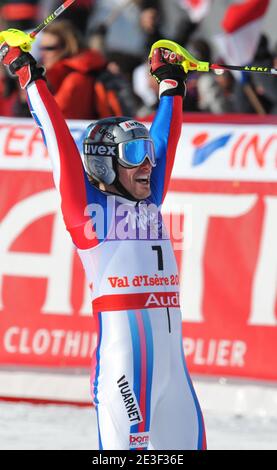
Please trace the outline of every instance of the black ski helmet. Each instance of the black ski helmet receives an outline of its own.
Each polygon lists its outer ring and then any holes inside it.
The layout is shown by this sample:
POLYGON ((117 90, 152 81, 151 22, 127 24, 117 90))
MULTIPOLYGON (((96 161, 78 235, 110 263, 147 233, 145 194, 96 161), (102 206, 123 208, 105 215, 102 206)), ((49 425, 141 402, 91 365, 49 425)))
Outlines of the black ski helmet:
POLYGON ((114 184, 122 193, 122 186, 118 180, 117 164, 121 164, 125 167, 124 162, 120 161, 119 154, 119 144, 139 139, 143 139, 151 142, 154 146, 148 130, 145 125, 137 121, 130 117, 111 117, 102 119, 88 126, 83 143, 84 162, 87 173, 98 182, 102 182, 108 185, 114 184))

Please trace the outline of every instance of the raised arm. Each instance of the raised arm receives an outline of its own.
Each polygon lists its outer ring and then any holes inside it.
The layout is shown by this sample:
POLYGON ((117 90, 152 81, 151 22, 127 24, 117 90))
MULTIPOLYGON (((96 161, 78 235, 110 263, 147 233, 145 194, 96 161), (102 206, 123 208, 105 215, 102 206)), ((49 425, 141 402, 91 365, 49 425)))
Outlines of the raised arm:
POLYGON ((72 137, 60 110, 48 89, 44 77, 44 69, 37 66, 36 62, 30 54, 24 53, 18 47, 9 47, 5 43, 0 46, 0 59, 9 69, 11 73, 18 76, 21 88, 26 89, 31 113, 42 132, 52 163, 55 184, 61 196, 61 207, 66 227, 77 247, 84 248, 92 246, 93 242, 85 237, 84 226, 88 221, 88 217, 84 215, 87 204, 92 201, 93 187, 89 184, 78 149, 72 137))
POLYGON ((167 192, 175 157, 176 150, 181 132, 182 122, 182 110, 185 87, 184 82, 186 77, 182 67, 174 63, 177 59, 176 55, 171 55, 160 49, 155 49, 151 61, 151 73, 156 78, 159 83, 159 90, 160 102, 159 107, 152 125, 150 131, 151 136, 154 142, 157 159, 157 165, 152 171, 151 179, 152 189, 152 194, 157 204, 161 204, 167 192))

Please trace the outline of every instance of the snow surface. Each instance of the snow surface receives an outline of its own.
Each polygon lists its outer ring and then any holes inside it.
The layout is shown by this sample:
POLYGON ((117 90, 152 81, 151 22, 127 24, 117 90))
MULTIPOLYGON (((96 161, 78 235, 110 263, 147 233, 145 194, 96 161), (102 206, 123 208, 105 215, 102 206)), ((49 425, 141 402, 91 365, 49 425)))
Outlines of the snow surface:
MULTIPOLYGON (((97 450, 97 427, 95 410, 91 408, 57 405, 34 405, 23 403, 14 403, 0 402, 0 450, 7 450, 89 450, 97 450)), ((213 412, 204 410, 204 415, 209 449, 219 450, 224 449, 242 449, 277 450, 277 417, 240 415, 213 412)))

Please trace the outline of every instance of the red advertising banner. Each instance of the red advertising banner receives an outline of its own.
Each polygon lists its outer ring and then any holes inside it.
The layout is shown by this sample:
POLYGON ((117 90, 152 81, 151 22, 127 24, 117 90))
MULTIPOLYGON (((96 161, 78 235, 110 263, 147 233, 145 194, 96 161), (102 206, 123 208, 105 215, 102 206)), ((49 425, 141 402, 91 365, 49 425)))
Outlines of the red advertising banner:
MULTIPOLYGON (((267 380, 277 380, 277 307, 276 303, 277 277, 277 137, 273 120, 261 125, 246 122, 245 118, 215 122, 202 116, 199 122, 188 116, 183 127, 171 184, 164 208, 166 223, 172 224, 170 232, 185 234, 174 245, 181 281, 181 301, 184 323, 184 346, 190 371, 199 374, 253 378, 267 380)), ((39 132, 31 120, 8 120, 1 118, 0 126, 0 364, 58 368, 63 367, 89 367, 96 340, 89 296, 82 267, 66 231, 58 207, 58 196, 53 184, 49 161, 39 132)), ((86 123, 72 121, 70 128, 79 146, 86 123)))

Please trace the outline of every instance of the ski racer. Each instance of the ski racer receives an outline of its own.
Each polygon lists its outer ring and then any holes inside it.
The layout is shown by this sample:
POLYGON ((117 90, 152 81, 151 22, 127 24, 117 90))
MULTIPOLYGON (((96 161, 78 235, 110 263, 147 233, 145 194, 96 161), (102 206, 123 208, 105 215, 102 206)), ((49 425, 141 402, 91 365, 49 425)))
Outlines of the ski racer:
POLYGON ((176 63, 176 56, 162 49, 155 49, 151 60, 150 71, 159 83, 160 103, 150 131, 140 122, 128 117, 116 117, 101 119, 87 128, 84 140, 84 163, 55 100, 47 88, 44 71, 29 53, 3 43, 0 47, 0 58, 12 74, 17 76, 21 87, 26 90, 31 114, 42 131, 52 163, 55 184, 60 196, 64 221, 83 264, 91 292, 93 313, 97 324, 98 339, 91 379, 91 386, 97 417, 100 450, 206 449, 205 432, 202 413, 185 362, 182 341, 182 321, 179 299, 178 273, 173 248, 162 222, 161 205, 167 192, 182 124, 182 107, 185 90, 185 74, 181 66, 176 63))

